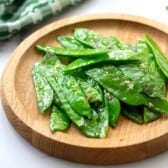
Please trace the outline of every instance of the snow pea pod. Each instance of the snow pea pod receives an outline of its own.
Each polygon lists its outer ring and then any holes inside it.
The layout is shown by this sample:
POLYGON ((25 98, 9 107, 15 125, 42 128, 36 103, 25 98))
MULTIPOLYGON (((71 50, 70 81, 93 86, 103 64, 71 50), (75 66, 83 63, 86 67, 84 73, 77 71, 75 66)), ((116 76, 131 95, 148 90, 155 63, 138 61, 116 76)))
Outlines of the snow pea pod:
POLYGON ((80 126, 80 131, 85 135, 88 137, 97 138, 101 137, 100 136, 100 128, 97 120, 91 119, 93 120, 85 120, 85 124, 81 127, 80 126))
POLYGON ((110 53, 94 57, 95 58, 79 58, 74 61, 66 66, 64 70, 65 71, 70 71, 80 68, 95 64, 107 62, 117 63, 128 62, 138 61, 139 59, 139 57, 137 53, 131 50, 124 50, 114 49, 116 50, 112 50, 110 53))
POLYGON ((141 67, 141 64, 125 64, 117 66, 126 76, 136 83, 138 83, 140 84, 142 89, 144 93, 151 97, 165 97, 165 89, 166 91, 165 79, 163 75, 159 73, 161 72, 160 71, 157 66, 155 62, 155 60, 154 60, 148 65, 149 66, 145 69, 141 67))
POLYGON ((68 74, 64 74, 63 72, 59 72, 55 74, 55 79, 56 77, 57 82, 59 82, 62 88, 64 94, 66 98, 71 106, 75 111, 77 113, 82 116, 86 116, 86 117, 90 118, 92 117, 92 113, 91 108, 88 101, 87 100, 78 83, 76 79, 72 76, 68 74))
POLYGON ((60 83, 58 82, 60 81, 56 81, 58 80, 54 77, 46 76, 48 77, 46 77, 49 82, 53 88, 57 95, 62 105, 62 107, 66 113, 69 118, 70 118, 73 123, 79 127, 83 125, 84 123, 84 118, 75 112, 71 106, 66 98, 60 83))
POLYGON ((81 127, 80 128, 81 132, 87 136, 89 137, 100 138, 105 138, 107 135, 108 130, 109 126, 109 117, 108 106, 108 102, 105 95, 104 96, 103 100, 104 98, 103 104, 98 107, 95 109, 97 117, 93 118, 90 120, 85 120, 85 124, 81 127))
MULTIPOLYGON (((101 88, 99 84, 94 80, 88 76, 86 76, 85 79, 89 85, 96 89, 99 93, 101 96, 102 97, 103 97, 103 93, 101 88)), ((86 74, 85 73, 85 75, 86 75, 86 74)))
POLYGON ((104 90, 104 101, 103 108, 99 108, 98 110, 100 115, 100 129, 101 127, 100 132, 100 138, 104 138, 108 135, 107 134, 109 127, 109 111, 108 100, 107 95, 108 97, 106 90, 104 90))
POLYGON ((135 49, 139 54, 140 59, 138 62, 125 64, 119 65, 118 66, 119 69, 127 76, 132 80, 135 82, 140 84, 142 88, 144 93, 151 97, 164 97, 165 95, 166 86, 165 85, 165 78, 163 74, 157 65, 153 55, 149 47, 146 43, 145 41, 139 40, 136 45, 135 48, 135 49))
POLYGON ((144 123, 148 123, 155 120, 159 118, 161 114, 158 112, 145 107, 144 108, 143 115, 144 123))
POLYGON ((76 28, 74 31, 74 36, 77 40, 86 45, 93 48, 110 49, 115 48, 117 47, 118 49, 117 45, 118 43, 119 45, 119 40, 114 37, 109 37, 98 33, 88 29, 84 28, 76 28))
POLYGON ((96 68, 90 69, 85 73, 99 83, 100 85, 106 89, 116 97, 120 100, 126 103, 126 104, 135 105, 145 104, 146 103, 146 99, 145 98, 140 92, 142 91, 140 87, 136 84, 135 84, 117 68, 116 67, 111 65, 112 66, 105 66, 101 68, 96 68))
MULTIPOLYGON (((43 60, 42 64, 49 65, 47 64, 52 65, 54 64, 54 68, 49 68, 57 71, 53 72, 53 74, 58 82, 59 82, 63 90, 63 92, 70 105, 74 110, 76 112, 83 116, 88 116, 86 117, 91 118, 92 115, 91 108, 82 90, 77 81, 72 75, 68 74, 64 74, 62 71, 62 70, 64 67, 64 65, 62 65, 57 57, 51 53, 48 57, 43 60), (58 61, 53 61, 53 59, 56 60, 58 61)), ((49 71, 48 69, 47 71, 49 71)))
POLYGON ((159 112, 162 114, 168 114, 168 100, 165 98, 154 98, 146 96, 147 101, 148 103, 146 105, 148 108, 159 112))
POLYGON ((34 67, 32 72, 33 76, 33 80, 35 88, 37 100, 38 102, 38 106, 41 113, 43 113, 49 108, 52 103, 54 94, 53 90, 46 79, 42 76, 41 77, 40 73, 36 70, 38 65, 36 64, 34 67))
POLYGON ((87 47, 81 43, 73 37, 67 36, 59 36, 57 39, 60 44, 65 48, 70 49, 82 49, 89 48, 87 47))
POLYGON ((144 123, 143 118, 142 109, 140 107, 132 106, 124 106, 121 111, 122 114, 129 119, 139 124, 143 124, 144 123))
POLYGON ((159 67, 167 78, 168 78, 168 60, 167 58, 156 43, 150 36, 146 34, 145 37, 145 39, 147 43, 150 47, 153 53, 157 63, 159 67))
POLYGON ((166 79, 164 75, 158 66, 154 58, 149 65, 148 68, 149 66, 148 70, 149 76, 149 80, 152 80, 148 82, 152 83, 152 84, 150 84, 152 88, 152 91, 150 95, 149 96, 153 97, 157 97, 164 98, 166 94, 166 79), (153 83, 153 86, 152 85, 153 83))
POLYGON ((50 124, 50 129, 52 132, 59 131, 64 131, 68 129, 70 125, 70 121, 66 114, 60 109, 58 107, 54 106, 53 105, 52 110, 50 116, 50 122, 49 126, 50 124))
POLYGON ((55 92, 62 106, 61 107, 65 112, 69 118, 70 118, 73 123, 79 127, 83 125, 84 123, 84 118, 75 112, 74 110, 69 103, 66 97, 64 92, 64 88, 62 88, 62 82, 61 84, 59 79, 58 81, 55 77, 56 71, 57 69, 57 72, 61 71, 60 61, 59 60, 56 56, 51 53, 47 53, 43 60, 42 64, 39 64, 38 67, 38 72, 45 77, 55 92), (56 66, 53 66, 54 65, 56 66))
POLYGON ((51 46, 41 45, 37 45, 36 48, 41 51, 46 52, 50 52, 57 55, 61 56, 65 56, 77 58, 82 57, 93 57, 98 55, 107 54, 109 51, 106 49, 87 49, 89 48, 85 49, 74 49, 60 48, 51 46))
POLYGON ((112 127, 116 127, 117 122, 120 116, 120 113, 121 109, 120 102, 117 98, 113 96, 109 96, 108 98, 108 102, 109 116, 109 123, 112 127))
POLYGON ((86 81, 80 78, 77 78, 78 82, 79 80, 79 85, 80 85, 82 90, 84 93, 86 97, 90 104, 91 103, 98 103, 102 102, 102 97, 100 93, 93 87, 89 85, 86 81))

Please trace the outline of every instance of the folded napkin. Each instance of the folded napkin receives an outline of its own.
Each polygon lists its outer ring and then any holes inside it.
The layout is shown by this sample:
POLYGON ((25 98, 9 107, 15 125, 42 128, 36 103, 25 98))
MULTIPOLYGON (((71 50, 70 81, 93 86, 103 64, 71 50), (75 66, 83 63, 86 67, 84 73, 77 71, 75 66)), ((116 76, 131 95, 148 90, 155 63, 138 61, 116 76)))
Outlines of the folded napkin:
POLYGON ((9 38, 21 30, 31 25, 33 25, 37 24, 47 18, 57 14, 65 8, 76 4, 82 1, 83 0, 1 0, 0 3, 0 40, 6 39, 9 38))

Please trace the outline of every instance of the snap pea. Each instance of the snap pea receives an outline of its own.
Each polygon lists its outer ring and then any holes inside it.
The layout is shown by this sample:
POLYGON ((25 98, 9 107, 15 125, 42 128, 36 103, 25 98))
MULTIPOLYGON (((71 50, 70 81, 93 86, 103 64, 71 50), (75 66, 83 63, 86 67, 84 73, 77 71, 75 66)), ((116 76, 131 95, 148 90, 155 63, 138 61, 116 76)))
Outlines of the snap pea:
POLYGON ((144 123, 148 123, 155 120, 159 118, 161 114, 158 112, 145 107, 144 108, 143 115, 144 123))
POLYGON ((37 63, 34 67, 32 72, 33 76, 33 80, 35 88, 37 100, 38 102, 38 106, 41 113, 43 113, 49 108, 52 103, 53 99, 53 94, 54 96, 53 90, 50 85, 49 85, 47 80, 42 76, 40 75, 36 69, 36 68, 38 65, 37 63))
POLYGON ((165 78, 164 76, 158 67, 154 59, 153 55, 150 50, 145 41, 139 40, 137 43, 135 48, 136 50, 139 54, 140 59, 139 61, 134 63, 124 64, 118 66, 121 71, 132 80, 135 82, 140 84, 143 90, 143 92, 149 96, 154 97, 164 97, 166 88, 165 85, 165 78))
POLYGON ((62 82, 61 84, 59 79, 58 81, 55 77, 55 70, 59 71, 61 69, 60 65, 60 61, 59 60, 56 56, 51 53, 47 53, 43 60, 42 64, 39 64, 38 69, 38 70, 47 80, 55 92, 58 97, 59 100, 62 106, 61 106, 63 110, 64 110, 67 115, 75 125, 80 126, 84 124, 84 118, 75 112, 71 106, 70 105, 64 93, 64 89, 62 87, 62 82), (54 65, 56 66, 53 66, 54 65))
POLYGON ((58 108, 59 107, 53 106, 50 116, 50 129, 52 132, 59 131, 64 131, 68 129, 70 125, 70 121, 66 114, 60 109, 58 108))
POLYGON ((100 127, 97 119, 94 119, 90 120, 86 119, 84 125, 83 125, 79 128, 82 133, 88 137, 96 138, 100 138, 100 127))
POLYGON ((100 93, 93 87, 88 84, 90 83, 88 83, 84 80, 80 78, 77 78, 78 82, 79 80, 79 85, 80 85, 83 92, 84 92, 85 96, 90 103, 98 103, 102 102, 102 97, 100 93))
POLYGON ((100 132, 100 138, 104 138, 108 135, 107 134, 109 128, 108 124, 109 126, 109 109, 107 95, 108 97, 106 90, 104 90, 104 101, 103 108, 99 108, 98 110, 100 114, 100 129, 101 127, 100 132))
POLYGON ((74 31, 74 36, 77 40, 86 45, 93 48, 97 48, 110 49, 117 47, 118 42, 119 43, 118 39, 117 39, 114 37, 110 37, 100 34, 88 29, 84 28, 76 28, 74 31))
POLYGON ((146 96, 147 101, 148 103, 146 105, 148 108, 159 112, 162 114, 168 114, 168 100, 165 98, 154 98, 146 96))
POLYGON ((109 96, 108 97, 108 104, 109 118, 109 123, 112 127, 116 127, 117 122, 120 116, 121 107, 120 105, 120 101, 115 97, 111 95, 109 96))
POLYGON ((142 108, 135 106, 125 106, 123 107, 122 105, 122 109, 121 112, 124 116, 133 121, 139 124, 143 124, 144 123, 143 119, 142 108))
POLYGON ((93 57, 98 55, 107 54, 109 51, 106 49, 87 49, 89 48, 85 49, 74 49, 60 48, 51 46, 41 45, 37 45, 36 48, 41 51, 45 52, 49 52, 57 55, 64 56, 72 57, 76 58, 83 57, 93 57))
POLYGON ((70 49, 82 49, 89 48, 87 47, 78 41, 73 37, 67 36, 59 36, 57 39, 60 44, 65 48, 70 49))
POLYGON ((158 97, 162 98, 165 97, 166 93, 166 79, 164 75, 158 66, 155 60, 153 59, 150 64, 148 69, 149 75, 150 73, 150 78, 148 79, 152 80, 148 82, 153 83, 153 88, 151 83, 151 87, 154 89, 152 89, 152 93, 149 95, 152 97, 158 97))
POLYGON ((137 85, 135 84, 128 78, 117 68, 116 67, 111 65, 112 66, 106 66, 102 68, 98 68, 88 69, 90 70, 86 71, 87 75, 94 79, 96 81, 103 87, 106 89, 116 97, 122 101, 128 104, 133 105, 137 105, 144 104, 146 103, 146 99, 144 97, 140 92, 141 92, 141 88, 137 85))
POLYGON ((62 72, 58 72, 60 73, 56 73, 55 77, 58 82, 60 83, 63 90, 63 92, 66 98, 71 106, 75 111, 76 112, 81 115, 86 117, 91 118, 92 115, 91 108, 87 100, 78 83, 73 76, 67 74, 67 75, 62 72))
POLYGON ((81 132, 87 136, 89 137, 100 138, 105 138, 107 135, 108 130, 109 126, 108 127, 109 123, 109 117, 108 106, 108 102, 105 93, 104 96, 103 100, 103 104, 97 107, 96 110, 96 117, 91 119, 92 120, 85 120, 85 124, 81 127, 80 128, 81 132))
POLYGON ((157 64, 154 56, 151 50, 151 49, 148 44, 144 41, 139 41, 139 43, 137 43, 136 48, 141 48, 140 54, 142 58, 141 59, 141 65, 140 69, 143 70, 144 70, 145 74, 146 74, 144 78, 145 78, 144 85, 144 90, 146 94, 147 92, 150 97, 165 97, 166 89, 166 79, 164 75, 160 69, 157 64), (141 44, 141 47, 140 46, 141 44))
POLYGON ((62 107, 66 113, 69 118, 70 118, 73 123, 79 127, 83 125, 84 123, 84 118, 78 114, 73 110, 65 96, 62 88, 60 83, 58 83, 60 82, 56 80, 55 77, 51 76, 46 76, 46 77, 50 84, 53 88, 57 95, 62 105, 62 107))
MULTIPOLYGON (((99 84, 94 80, 88 76, 85 76, 85 80, 86 80, 88 84, 97 90, 101 96, 102 97, 103 97, 103 93, 101 88, 99 84)), ((84 74, 86 75, 85 72, 84 74)))
POLYGON ((99 56, 92 58, 79 58, 69 64, 65 67, 64 71, 70 71, 84 67, 95 64, 106 62, 118 63, 129 62, 137 61, 139 60, 138 55, 137 53, 131 50, 121 50, 115 49, 117 50, 114 50, 107 54, 99 56))
POLYGON ((164 54, 156 43, 150 36, 146 34, 145 37, 145 39, 147 43, 150 47, 155 57, 157 63, 159 67, 167 78, 168 76, 168 60, 164 54))
MULTIPOLYGON (((77 81, 76 80, 72 75, 63 73, 62 70, 64 67, 65 66, 61 64, 59 60, 55 55, 51 54, 48 55, 50 56, 45 57, 42 63, 44 66, 44 64, 48 66, 53 65, 54 65, 54 68, 50 68, 50 69, 54 69, 58 71, 52 72, 56 79, 61 85, 61 86, 63 89, 64 94, 70 105, 75 111, 76 112, 83 116, 88 116, 86 117, 90 118, 92 114, 90 105, 89 104, 77 81)), ((48 70, 47 70, 48 72, 50 71, 48 70)), ((50 74, 51 76, 51 71, 50 74)))
POLYGON ((119 65, 118 67, 125 75, 136 83, 138 83, 140 84, 142 89, 144 93, 151 97, 164 97, 165 95, 166 87, 165 83, 165 79, 162 75, 157 68, 157 64, 156 66, 155 61, 154 59, 146 70, 143 69, 140 64, 127 64, 119 65))
POLYGON ((98 111, 100 114, 99 124, 100 128, 100 133, 99 137, 101 138, 105 138, 107 135, 107 134, 109 127, 109 118, 108 107, 108 103, 105 102, 105 106, 103 108, 99 108, 98 111))

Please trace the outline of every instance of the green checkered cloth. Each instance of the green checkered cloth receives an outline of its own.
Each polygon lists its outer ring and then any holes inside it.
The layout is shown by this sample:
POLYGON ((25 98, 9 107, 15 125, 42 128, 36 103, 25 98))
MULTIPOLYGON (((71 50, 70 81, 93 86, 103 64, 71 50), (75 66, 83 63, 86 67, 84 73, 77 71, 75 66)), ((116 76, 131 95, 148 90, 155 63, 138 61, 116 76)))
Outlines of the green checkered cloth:
POLYGON ((70 6, 74 5, 82 1, 83 0, 0 0, 0 40, 8 39, 21 30, 29 26, 37 24, 47 18, 57 14, 67 7, 70 6))

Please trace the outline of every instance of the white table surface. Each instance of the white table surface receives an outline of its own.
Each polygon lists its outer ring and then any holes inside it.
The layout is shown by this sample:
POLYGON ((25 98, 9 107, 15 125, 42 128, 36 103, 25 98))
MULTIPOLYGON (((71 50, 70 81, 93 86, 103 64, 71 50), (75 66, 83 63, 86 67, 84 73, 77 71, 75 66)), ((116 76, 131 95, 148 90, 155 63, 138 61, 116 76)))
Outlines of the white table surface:
MULTIPOLYGON (((160 168, 168 168, 168 151, 153 157, 145 160, 132 163, 119 165, 103 166, 87 165, 75 163, 51 157, 35 148, 21 137, 10 124, 5 115, 3 108, 0 103, 0 168, 53 168, 70 168, 68 167, 79 168, 89 167, 93 168, 97 167, 124 168, 160 168)), ((168 25, 168 12, 165 8, 168 4, 168 0, 88 0, 77 7, 72 8, 56 17, 50 21, 66 18, 70 16, 75 16, 87 14, 92 13, 112 12, 113 13, 123 13, 137 15, 142 16, 156 20, 168 25)), ((31 30, 31 32, 23 32, 13 38, 9 40, 0 42, 0 77, 6 63, 12 52, 24 38, 39 27, 46 24, 45 22, 39 26, 31 30)))

